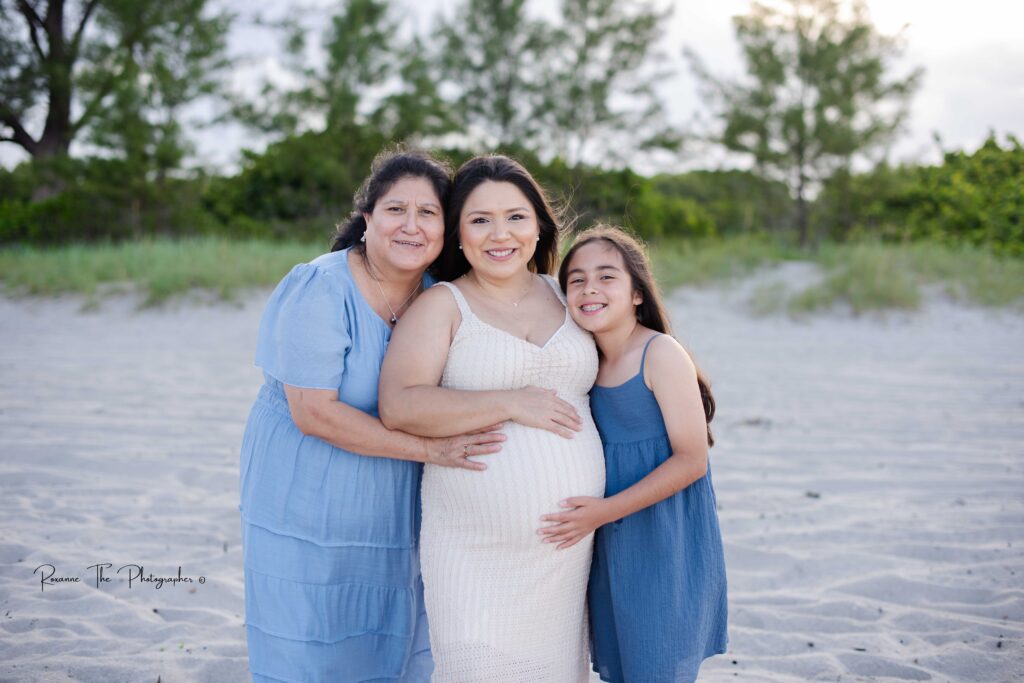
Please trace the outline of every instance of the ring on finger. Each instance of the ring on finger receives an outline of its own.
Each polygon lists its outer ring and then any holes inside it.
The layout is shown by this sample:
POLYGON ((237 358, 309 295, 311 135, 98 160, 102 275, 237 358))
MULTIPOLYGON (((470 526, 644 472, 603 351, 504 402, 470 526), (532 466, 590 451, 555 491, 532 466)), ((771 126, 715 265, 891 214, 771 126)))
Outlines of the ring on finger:
POLYGON ((468 444, 464 444, 463 449, 463 457, 469 456, 468 455, 468 450, 469 446, 468 444))

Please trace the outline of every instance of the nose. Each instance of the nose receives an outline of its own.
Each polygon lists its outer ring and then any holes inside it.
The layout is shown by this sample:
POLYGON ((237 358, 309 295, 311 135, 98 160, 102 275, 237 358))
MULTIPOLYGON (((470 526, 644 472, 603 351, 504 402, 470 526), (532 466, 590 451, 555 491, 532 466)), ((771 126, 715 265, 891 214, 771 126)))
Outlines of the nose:
POLYGON ((411 210, 407 212, 406 220, 402 223, 402 231, 408 234, 412 234, 418 231, 418 211, 414 210, 411 210))

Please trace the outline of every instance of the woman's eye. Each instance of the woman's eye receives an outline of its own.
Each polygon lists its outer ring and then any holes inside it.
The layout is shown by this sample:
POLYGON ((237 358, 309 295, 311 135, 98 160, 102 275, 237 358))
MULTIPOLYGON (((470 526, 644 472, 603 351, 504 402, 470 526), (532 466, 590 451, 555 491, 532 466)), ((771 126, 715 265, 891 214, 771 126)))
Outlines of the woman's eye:
POLYGON ((400 213, 404 211, 403 207, 393 206, 388 208, 388 212, 389 211, 393 213, 400 213))
POLYGON ((516 221, 525 219, 525 216, 521 214, 512 214, 514 215, 510 216, 510 220, 516 221))
POLYGON ((482 217, 478 217, 471 219, 470 223, 473 224, 481 224, 486 222, 486 219, 482 217))

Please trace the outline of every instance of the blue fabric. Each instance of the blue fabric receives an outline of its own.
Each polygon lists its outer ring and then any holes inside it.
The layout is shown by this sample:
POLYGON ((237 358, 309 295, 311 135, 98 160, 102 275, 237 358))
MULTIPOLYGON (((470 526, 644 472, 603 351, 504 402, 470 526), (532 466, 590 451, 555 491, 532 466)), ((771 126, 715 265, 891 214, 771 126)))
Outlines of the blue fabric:
POLYGON ((433 670, 418 558, 420 464, 388 458, 360 456, 301 433, 292 421, 283 385, 338 391, 339 400, 376 417, 379 371, 392 329, 367 304, 352 279, 347 250, 327 254, 292 269, 271 295, 261 321, 255 359, 266 379, 250 412, 241 450, 241 511, 245 576, 246 622, 250 668, 254 681, 428 681, 433 670))
MULTIPOLYGON (((597 529, 588 595, 594 668, 604 681, 619 683, 678 683, 694 681, 704 658, 724 652, 727 642, 726 573, 710 467, 707 474, 685 489, 656 504, 597 529)), ((590 393, 591 409, 604 446, 606 466, 606 496, 612 496, 640 481, 671 455, 672 449, 657 399, 643 381, 643 358, 640 373, 618 387, 594 386, 590 393)))

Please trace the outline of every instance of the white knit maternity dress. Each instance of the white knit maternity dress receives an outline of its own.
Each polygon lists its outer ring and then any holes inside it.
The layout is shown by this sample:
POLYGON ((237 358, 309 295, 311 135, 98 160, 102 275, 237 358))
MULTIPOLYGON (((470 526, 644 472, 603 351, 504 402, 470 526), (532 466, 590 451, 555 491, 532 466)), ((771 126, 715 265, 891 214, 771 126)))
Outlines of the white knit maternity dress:
MULTIPOLYGON (((559 396, 577 407, 584 429, 570 440, 545 430, 507 423, 504 429, 507 439, 499 455, 486 458, 488 470, 480 472, 426 465, 422 485, 421 564, 432 652, 435 661, 434 682, 481 683, 490 681, 569 683, 588 680, 589 665, 585 605, 593 537, 560 551, 537 536, 541 515, 559 510, 559 501, 571 496, 603 496, 605 479, 601 441, 590 414, 588 393, 597 374, 598 360, 593 339, 566 315, 564 323, 542 347, 495 328, 476 317, 456 285, 441 283, 451 289, 463 317, 450 349, 442 380, 443 387, 464 390, 516 389, 532 385, 557 390, 559 396)), ((564 304, 564 299, 554 279, 545 277, 564 304)))

